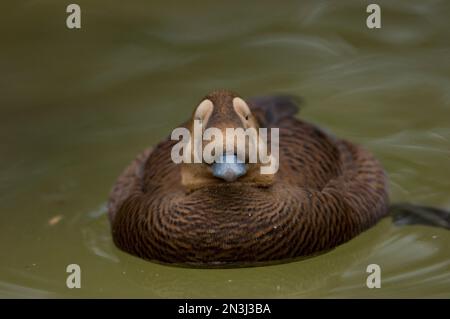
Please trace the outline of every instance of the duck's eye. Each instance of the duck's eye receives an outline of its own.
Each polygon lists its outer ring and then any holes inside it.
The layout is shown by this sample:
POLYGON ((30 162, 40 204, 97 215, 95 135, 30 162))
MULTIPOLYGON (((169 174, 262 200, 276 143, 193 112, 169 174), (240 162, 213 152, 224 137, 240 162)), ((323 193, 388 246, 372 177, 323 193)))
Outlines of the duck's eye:
POLYGON ((201 122, 199 123, 207 123, 210 116, 213 110, 213 104, 210 100, 206 99, 200 103, 195 112, 194 116, 194 120, 199 121, 201 122))
POLYGON ((240 117, 245 119, 247 121, 249 120, 251 113, 251 112, 248 106, 245 101, 238 97, 235 97, 233 100, 233 106, 235 111, 240 117))

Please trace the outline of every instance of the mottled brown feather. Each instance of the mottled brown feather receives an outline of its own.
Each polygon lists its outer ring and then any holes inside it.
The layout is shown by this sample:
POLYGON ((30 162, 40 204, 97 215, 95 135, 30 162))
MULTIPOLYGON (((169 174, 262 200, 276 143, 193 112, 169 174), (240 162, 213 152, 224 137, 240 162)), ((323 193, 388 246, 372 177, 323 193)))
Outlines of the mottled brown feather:
POLYGON ((121 175, 113 188, 108 205, 114 241, 118 247, 132 254, 146 259, 164 262, 212 265, 224 263, 250 263, 270 261, 306 256, 330 249, 347 241, 372 226, 387 213, 388 198, 385 173, 377 160, 368 152, 361 147, 329 135, 314 125, 295 118, 296 107, 291 97, 267 97, 262 99, 249 100, 252 111, 262 127, 280 127, 280 168, 272 185, 268 187, 236 182, 211 185, 187 193, 180 183, 180 167, 171 161, 170 152, 175 142, 167 139, 140 155, 121 175))

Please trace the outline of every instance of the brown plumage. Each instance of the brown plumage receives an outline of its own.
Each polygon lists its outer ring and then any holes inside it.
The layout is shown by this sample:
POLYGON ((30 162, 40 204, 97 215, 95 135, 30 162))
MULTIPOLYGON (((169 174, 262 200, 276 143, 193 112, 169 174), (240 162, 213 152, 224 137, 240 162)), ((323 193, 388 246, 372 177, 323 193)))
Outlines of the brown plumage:
MULTIPOLYGON (((199 178, 197 183, 182 183, 182 169, 191 170, 190 178, 196 179, 201 174, 211 174, 205 164, 173 164, 170 155, 172 146, 176 143, 168 138, 139 156, 121 175, 113 188, 108 205, 114 241, 119 248, 132 254, 147 259, 171 263, 210 265, 228 263, 241 264, 271 261, 305 256, 328 250, 349 240, 370 227, 387 214, 388 199, 385 174, 379 163, 369 152, 358 146, 327 134, 314 125, 294 117, 297 110, 294 99, 288 96, 276 96, 248 100, 251 112, 248 125, 280 128, 280 169, 270 180, 261 179, 249 170, 247 175, 233 182, 226 182, 213 177, 199 178)), ((204 98, 213 102, 214 109, 208 120, 208 125, 247 125, 244 120, 240 121, 233 109, 233 99, 236 95, 227 91, 217 91, 204 98)))

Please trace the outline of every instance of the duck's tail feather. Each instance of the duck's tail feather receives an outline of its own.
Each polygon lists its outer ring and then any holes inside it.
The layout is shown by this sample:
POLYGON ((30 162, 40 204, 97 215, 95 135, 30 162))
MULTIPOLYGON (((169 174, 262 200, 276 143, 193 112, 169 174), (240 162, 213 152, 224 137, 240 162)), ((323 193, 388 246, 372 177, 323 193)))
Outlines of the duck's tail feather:
POLYGON ((420 205, 416 205, 408 203, 400 203, 396 204, 392 204, 390 207, 390 214, 392 217, 394 224, 398 226, 409 225, 425 225, 450 229, 450 211, 433 207, 424 206, 420 205))
POLYGON ((247 100, 252 111, 258 119, 260 123, 264 126, 271 126, 276 124, 282 119, 287 117, 291 117, 298 113, 299 107, 302 103, 302 99, 296 96, 292 95, 274 95, 270 96, 253 97, 247 100))

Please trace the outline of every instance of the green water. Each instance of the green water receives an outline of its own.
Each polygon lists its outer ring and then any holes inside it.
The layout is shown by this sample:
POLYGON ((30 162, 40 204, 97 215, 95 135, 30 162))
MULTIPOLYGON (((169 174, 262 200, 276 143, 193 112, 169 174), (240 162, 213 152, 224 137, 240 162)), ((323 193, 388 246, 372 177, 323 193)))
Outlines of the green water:
POLYGON ((157 142, 188 117, 200 98, 215 88, 229 88, 245 96, 283 92, 303 96, 306 102, 300 116, 367 147, 381 160, 389 175, 392 202, 405 201, 450 208, 450 6, 448 1, 376 1, 382 7, 382 29, 370 31, 365 25, 367 1, 285 1, 283 5, 270 1, 240 2, 191 2, 147 1, 77 1, 82 10, 82 30, 68 30, 65 25, 67 3, 55 1, 4 1, 0 6, 0 135, 2 143, 0 154, 0 297, 450 297, 450 231, 423 226, 395 227, 388 218, 362 235, 326 254, 298 262, 257 268, 204 270, 169 267, 140 260, 116 249, 112 242, 105 207, 108 193, 118 174, 138 152, 157 142), (382 288, 373 290, 366 287, 366 266, 372 263, 380 264, 382 272, 382 288), (78 263, 82 270, 82 289, 66 288, 66 265, 78 263))

